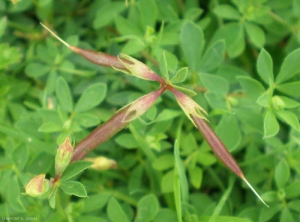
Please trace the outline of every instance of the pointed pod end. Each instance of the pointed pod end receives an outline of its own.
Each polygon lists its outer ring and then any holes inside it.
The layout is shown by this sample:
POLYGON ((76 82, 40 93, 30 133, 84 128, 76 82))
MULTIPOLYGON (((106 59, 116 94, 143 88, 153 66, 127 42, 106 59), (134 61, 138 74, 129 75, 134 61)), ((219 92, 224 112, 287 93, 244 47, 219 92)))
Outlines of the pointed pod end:
POLYGON ((252 186, 244 176, 245 175, 241 176, 241 178, 253 192, 265 206, 269 208, 269 207, 264 201, 261 197, 255 190, 252 186))
POLYGON ((70 48, 70 45, 59 37, 51 30, 41 22, 39 23, 48 31, 56 38, 65 45, 69 48, 70 48))

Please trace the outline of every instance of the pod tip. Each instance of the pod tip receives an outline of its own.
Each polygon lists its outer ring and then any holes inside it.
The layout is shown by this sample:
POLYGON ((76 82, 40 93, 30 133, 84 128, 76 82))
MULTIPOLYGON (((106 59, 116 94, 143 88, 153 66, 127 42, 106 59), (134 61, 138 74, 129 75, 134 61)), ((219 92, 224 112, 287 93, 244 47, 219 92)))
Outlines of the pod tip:
POLYGON ((51 30, 41 22, 39 23, 48 31, 56 38, 65 45, 69 48, 70 48, 70 45, 59 37, 51 30))
POLYGON ((244 176, 241 177, 242 179, 253 192, 265 206, 269 208, 269 207, 260 196, 255 190, 244 176))

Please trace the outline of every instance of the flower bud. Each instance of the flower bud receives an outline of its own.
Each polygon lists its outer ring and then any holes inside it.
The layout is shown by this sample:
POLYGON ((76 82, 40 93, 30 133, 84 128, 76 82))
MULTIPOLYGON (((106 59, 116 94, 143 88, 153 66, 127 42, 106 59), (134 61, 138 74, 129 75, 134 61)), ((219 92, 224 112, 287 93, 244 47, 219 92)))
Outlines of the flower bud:
POLYGON ((37 176, 36 176, 30 180, 25 189, 27 195, 34 197, 41 197, 47 195, 48 192, 52 186, 52 182, 50 180, 46 179, 45 178, 45 174, 41 174, 37 176))
MULTIPOLYGON (((119 61, 127 68, 129 72, 123 70, 119 70, 120 71, 133 76, 147 80, 161 82, 159 83, 164 83, 164 80, 153 71, 147 66, 143 63, 135 59, 134 58, 124 54, 120 54, 119 57, 119 61)), ((118 70, 117 68, 114 69, 116 69, 118 70)))
POLYGON ((66 169, 70 162, 73 151, 73 148, 71 144, 70 139, 68 136, 65 140, 58 148, 55 159, 55 172, 57 176, 61 176, 65 169, 66 169))
POLYGON ((202 119, 206 119, 202 113, 202 112, 206 114, 207 115, 206 111, 199 105, 187 95, 179 91, 174 88, 173 88, 169 90, 171 90, 175 96, 178 103, 184 112, 187 116, 194 124, 196 127, 196 125, 193 118, 190 116, 195 116, 200 118, 202 119))
POLYGON ((110 169, 115 169, 117 166, 117 164, 115 160, 111 159, 109 159, 103 156, 98 156, 100 157, 90 158, 85 158, 86 161, 89 161, 95 163, 90 167, 93 169, 97 170, 102 171, 110 169))
POLYGON ((272 96, 272 103, 274 108, 277 109, 282 109, 286 108, 286 106, 283 100, 278 96, 274 96, 273 98, 272 96))

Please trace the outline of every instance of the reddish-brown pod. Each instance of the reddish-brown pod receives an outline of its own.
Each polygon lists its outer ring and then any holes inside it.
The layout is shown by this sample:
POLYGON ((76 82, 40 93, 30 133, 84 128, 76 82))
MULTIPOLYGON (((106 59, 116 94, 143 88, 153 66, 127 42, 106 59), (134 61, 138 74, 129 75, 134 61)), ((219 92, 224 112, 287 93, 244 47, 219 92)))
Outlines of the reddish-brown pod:
POLYGON ((83 158, 92 150, 109 139, 125 127, 132 121, 138 118, 146 112, 155 102, 160 95, 164 92, 165 88, 161 87, 158 90, 147 94, 139 98, 121 109, 112 117, 106 122, 98 127, 90 134, 85 138, 78 143, 74 149, 71 161, 72 162, 79 160, 83 158))
POLYGON ((120 56, 113 56, 102 52, 98 52, 91 50, 84 49, 74 46, 72 46, 63 40, 47 27, 41 23, 40 24, 47 30, 56 38, 60 41, 71 50, 77 54, 78 54, 90 62, 102 66, 111 67, 131 75, 144 79, 151 81, 156 81, 162 84, 165 84, 165 82, 162 78, 141 62, 129 56, 124 54, 120 54, 120 56))
POLYGON ((205 120, 196 116, 191 116, 195 124, 202 134, 214 153, 224 164, 226 166, 234 173, 242 179, 250 188, 261 201, 262 203, 268 207, 269 207, 263 200, 260 196, 254 189, 245 177, 242 171, 237 163, 234 158, 225 146, 221 140, 211 128, 205 120))

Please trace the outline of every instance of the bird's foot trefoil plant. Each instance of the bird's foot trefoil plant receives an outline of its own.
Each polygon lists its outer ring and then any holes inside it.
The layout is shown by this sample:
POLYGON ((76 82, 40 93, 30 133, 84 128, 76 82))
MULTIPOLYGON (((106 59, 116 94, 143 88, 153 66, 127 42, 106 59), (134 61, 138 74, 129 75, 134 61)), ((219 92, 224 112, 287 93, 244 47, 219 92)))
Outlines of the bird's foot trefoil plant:
MULTIPOLYGON (((166 91, 173 93, 178 103, 186 115, 199 130, 215 154, 224 164, 229 169, 244 181, 252 190, 259 199, 267 206, 268 206, 249 183, 235 160, 221 140, 210 127, 207 122, 206 116, 207 114, 205 110, 187 95, 177 89, 169 79, 167 69, 161 68, 164 78, 162 78, 143 63, 127 55, 122 54, 118 57, 83 49, 70 45, 61 39, 45 26, 42 24, 47 30, 74 52, 80 55, 89 61, 101 66, 107 66, 121 71, 125 73, 145 80, 158 82, 160 86, 158 90, 141 97, 117 111, 110 119, 98 127, 90 134, 82 140, 73 148, 69 137, 68 136, 58 148, 55 160, 55 178, 50 180, 45 179, 44 173, 35 177, 28 183, 26 190, 26 194, 34 197, 45 197, 45 193, 49 193, 48 198, 51 206, 55 208, 55 195, 58 188, 62 188, 67 194, 73 194, 82 197, 87 196, 84 186, 77 181, 68 180, 92 165, 93 169, 108 169, 116 165, 101 156, 95 159, 86 158, 86 162, 82 162, 86 155, 98 146, 108 140, 118 132, 129 125, 132 121, 139 118, 152 107, 159 97, 166 91)), ((163 61, 160 66, 167 67, 167 63, 163 61)), ((181 71, 176 75, 182 75, 181 71)), ((175 79, 182 78, 175 76, 175 79)))
POLYGON ((300 62, 300 6, 299 1, 234 0, 186 1, 170 0, 101 0, 97 1, 67 0, 61 1, 5 0, 0 3, 0 218, 7 220, 28 220, 56 222, 98 221, 127 222, 201 221, 205 222, 222 221, 299 222, 300 204, 300 114, 300 62), (56 39, 49 37, 49 32, 38 21, 55 30, 63 40, 64 48, 56 39), (249 181, 269 207, 264 207, 248 186, 245 178, 249 181))

